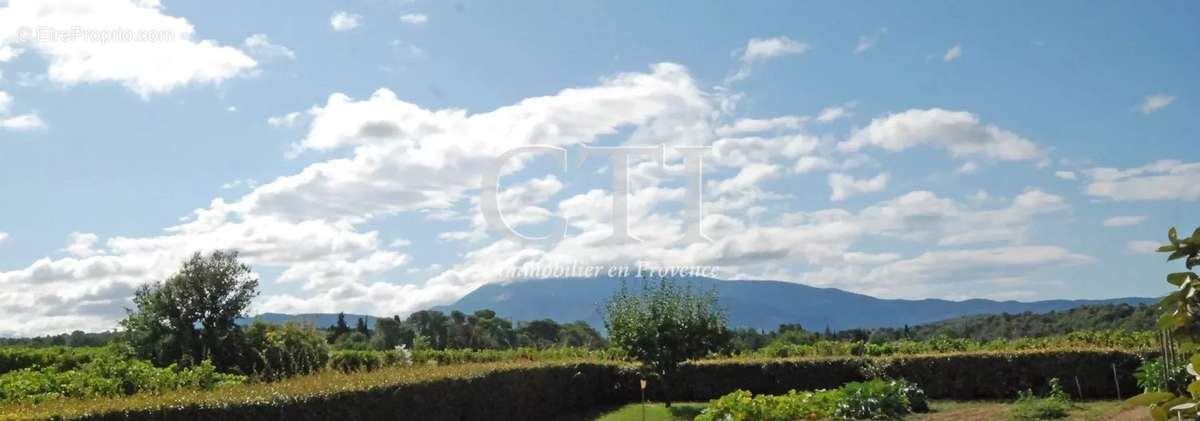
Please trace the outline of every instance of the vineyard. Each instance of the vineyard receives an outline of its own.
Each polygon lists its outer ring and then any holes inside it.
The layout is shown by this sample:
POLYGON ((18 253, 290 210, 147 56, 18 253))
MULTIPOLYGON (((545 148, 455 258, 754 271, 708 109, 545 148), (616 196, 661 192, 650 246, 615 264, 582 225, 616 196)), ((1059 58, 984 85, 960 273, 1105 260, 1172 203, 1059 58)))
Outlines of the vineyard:
MULTIPOLYGON (((412 364, 349 372, 330 370, 273 382, 252 381, 241 385, 217 384, 206 390, 148 391, 121 398, 57 399, 0 405, 0 414, 12 419, 43 419, 51 417, 90 419, 178 419, 203 414, 205 418, 236 419, 287 419, 290 413, 343 413, 354 419, 370 419, 402 407, 407 413, 428 415, 420 419, 481 418, 486 411, 513 416, 497 419, 528 419, 587 409, 596 405, 637 401, 637 382, 643 377, 635 365, 622 362, 562 359, 555 361, 512 360, 501 362, 438 365, 412 364)), ((764 393, 783 394, 790 390, 829 389, 883 375, 905 378, 921 386, 930 399, 1002 399, 1015 396, 1019 390, 1043 387, 1049 377, 1071 378, 1082 386, 1071 394, 1086 399, 1115 398, 1118 388, 1135 389, 1132 372, 1143 360, 1136 354, 1112 350, 959 353, 880 357, 835 357, 772 359, 737 357, 706 360, 683 365, 671 394, 686 400, 711 400, 736 390, 754 390, 764 393), (1122 376, 1113 379, 1111 367, 1116 367, 1122 376)), ((657 400, 663 392, 658 381, 652 381, 646 397, 657 400)), ((549 358, 561 358, 566 354, 551 351, 549 358)))

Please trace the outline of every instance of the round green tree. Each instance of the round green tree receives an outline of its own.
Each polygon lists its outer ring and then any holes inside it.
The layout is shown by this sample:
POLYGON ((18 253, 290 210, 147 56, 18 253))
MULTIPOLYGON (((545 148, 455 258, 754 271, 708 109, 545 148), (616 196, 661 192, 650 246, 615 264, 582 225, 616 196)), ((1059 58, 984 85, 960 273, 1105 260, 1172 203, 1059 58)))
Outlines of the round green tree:
POLYGON ((699 292, 666 279, 646 281, 640 292, 631 291, 625 283, 603 307, 604 322, 611 343, 642 364, 648 371, 662 379, 661 385, 668 405, 670 404, 669 386, 680 365, 687 360, 700 358, 723 348, 730 338, 726 312, 719 306, 716 291, 699 292))

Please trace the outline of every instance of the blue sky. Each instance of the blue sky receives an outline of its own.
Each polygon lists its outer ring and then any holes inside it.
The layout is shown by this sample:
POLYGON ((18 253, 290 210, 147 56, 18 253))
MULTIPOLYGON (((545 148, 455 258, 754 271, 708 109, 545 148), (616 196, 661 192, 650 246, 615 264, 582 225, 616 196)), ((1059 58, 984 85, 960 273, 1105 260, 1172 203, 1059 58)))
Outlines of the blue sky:
POLYGON ((826 3, 450 2, 370 0, 358 2, 6 1, 0 6, 0 246, 0 310, 0 335, 109 329, 138 283, 166 278, 191 251, 238 248, 264 280, 254 311, 350 311, 393 315, 455 300, 506 268, 585 264, 717 265, 730 279, 779 279, 891 297, 1034 299, 1159 295, 1171 266, 1145 250, 1173 225, 1190 233, 1200 193, 1200 170, 1189 125, 1197 114, 1200 7, 1193 3, 1065 2, 1030 4, 830 2, 826 3), (549 143, 578 155, 581 145, 713 145, 705 176, 706 244, 681 244, 682 162, 669 154, 665 170, 640 161, 633 168, 632 229, 647 242, 613 247, 596 244, 611 230, 607 163, 597 158, 562 174, 548 159, 531 159, 504 177, 501 207, 522 232, 545 233, 556 218, 568 221, 568 238, 548 247, 518 244, 489 231, 478 212, 480 174, 508 147, 549 143), (169 40, 50 39, 36 31, 75 29, 173 35, 169 40))

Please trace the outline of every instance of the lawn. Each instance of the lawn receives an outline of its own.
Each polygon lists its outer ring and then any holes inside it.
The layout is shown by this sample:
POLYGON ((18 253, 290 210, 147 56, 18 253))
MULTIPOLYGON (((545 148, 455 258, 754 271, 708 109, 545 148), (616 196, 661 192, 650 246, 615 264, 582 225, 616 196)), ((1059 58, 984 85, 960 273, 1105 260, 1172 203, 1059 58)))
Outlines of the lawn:
MULTIPOLYGON (((906 418, 907 421, 1009 420, 1009 404, 1000 402, 976 402, 936 401, 932 403, 932 412, 925 414, 915 414, 906 418)), ((653 403, 644 405, 645 416, 643 419, 643 406, 639 404, 632 404, 601 413, 592 418, 598 421, 658 421, 691 420, 705 407, 707 403, 675 403, 669 409, 660 403, 653 403)), ((1108 420, 1131 421, 1147 421, 1151 419, 1145 409, 1124 410, 1117 401, 1093 401, 1091 402, 1078 402, 1067 421, 1091 421, 1108 420)))
POLYGON ((602 421, 640 421, 644 419, 650 421, 690 420, 696 417, 707 403, 674 403, 669 409, 660 403, 648 403, 644 405, 638 404, 631 404, 602 414, 595 420, 602 421))

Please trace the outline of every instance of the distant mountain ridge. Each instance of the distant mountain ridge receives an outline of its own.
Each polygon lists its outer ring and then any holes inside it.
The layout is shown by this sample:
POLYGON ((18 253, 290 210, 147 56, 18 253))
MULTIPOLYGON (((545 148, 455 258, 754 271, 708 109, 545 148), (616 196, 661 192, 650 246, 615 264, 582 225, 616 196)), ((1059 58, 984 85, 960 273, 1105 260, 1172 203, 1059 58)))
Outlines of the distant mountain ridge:
MULTIPOLYGON (((1029 312, 1042 313, 1093 304, 1145 304, 1157 302, 1156 298, 1131 297, 1097 300, 1049 300, 1032 302, 1000 301, 977 299, 958 301, 935 299, 909 300, 882 299, 833 288, 819 288, 796 283, 763 280, 747 281, 727 281, 708 278, 682 278, 677 281, 703 289, 716 288, 721 305, 728 309, 730 326, 772 330, 784 323, 798 323, 810 330, 833 329, 896 327, 934 322, 967 315, 1029 312)), ((454 304, 432 308, 445 312, 456 310, 469 312, 484 308, 495 310, 500 316, 516 320, 552 319, 560 322, 582 320, 598 327, 603 326, 598 307, 619 288, 622 280, 614 278, 558 278, 485 285, 468 294, 454 304)), ((639 280, 630 282, 630 288, 641 288, 639 280)))
MULTIPOLYGON (((770 330, 786 323, 798 323, 810 330, 891 327, 912 326, 970 315, 1031 312, 1042 313, 1097 304, 1146 304, 1158 302, 1157 298, 1132 297, 1097 300, 1051 300, 1028 302, 976 299, 961 301, 934 299, 912 300, 882 299, 833 288, 819 288, 795 283, 763 280, 745 281, 728 281, 709 278, 680 278, 675 281, 704 290, 715 288, 721 305, 728 309, 731 326, 770 330)), ((515 321, 551 319, 561 322, 583 320, 598 328, 603 327, 598 307, 620 287, 622 278, 562 278, 519 281, 506 284, 488 284, 476 289, 453 304, 430 308, 444 312, 457 310, 469 313, 484 308, 494 310, 501 317, 515 321)), ((334 323, 337 314, 306 314, 293 316, 273 313, 255 316, 265 322, 280 323, 290 320, 314 323, 317 327, 326 327, 334 323)), ((369 317, 368 322, 373 326, 375 317, 346 314, 347 323, 353 326, 358 317, 369 317)), ((641 280, 631 280, 629 288, 640 288, 641 280)))

